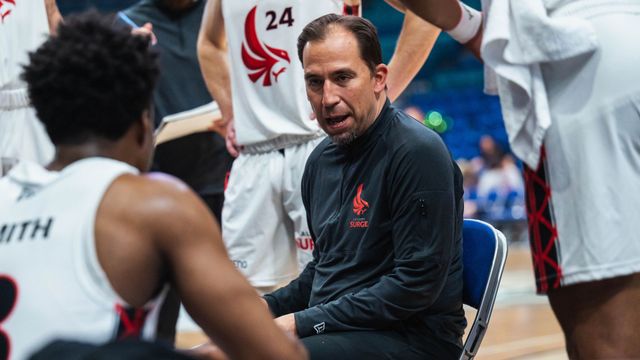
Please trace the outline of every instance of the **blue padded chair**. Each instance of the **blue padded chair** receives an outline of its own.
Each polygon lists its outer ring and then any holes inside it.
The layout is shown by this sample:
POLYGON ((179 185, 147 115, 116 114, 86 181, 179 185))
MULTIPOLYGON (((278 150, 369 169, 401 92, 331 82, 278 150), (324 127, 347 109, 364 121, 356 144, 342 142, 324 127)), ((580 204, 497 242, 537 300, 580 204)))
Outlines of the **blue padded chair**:
POLYGON ((507 255, 507 243, 504 235, 490 224, 479 220, 465 219, 463 226, 463 302, 477 310, 476 316, 469 330, 460 359, 465 360, 474 358, 485 334, 493 308, 502 274, 504 269, 507 255))

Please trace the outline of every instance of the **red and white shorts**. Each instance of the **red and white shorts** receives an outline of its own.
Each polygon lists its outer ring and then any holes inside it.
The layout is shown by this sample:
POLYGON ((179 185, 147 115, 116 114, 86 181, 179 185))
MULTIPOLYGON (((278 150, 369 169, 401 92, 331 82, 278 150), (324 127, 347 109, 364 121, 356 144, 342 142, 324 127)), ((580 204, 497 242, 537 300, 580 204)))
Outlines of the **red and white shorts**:
POLYGON ((619 7, 608 11, 592 11, 584 17, 594 25, 600 47, 592 56, 584 56, 544 65, 543 70, 552 116, 552 125, 546 132, 540 166, 537 170, 525 169, 526 196, 530 238, 538 292, 543 293, 562 286, 616 277, 640 272, 640 66, 640 43, 629 41, 629 34, 640 33, 640 12, 619 7))

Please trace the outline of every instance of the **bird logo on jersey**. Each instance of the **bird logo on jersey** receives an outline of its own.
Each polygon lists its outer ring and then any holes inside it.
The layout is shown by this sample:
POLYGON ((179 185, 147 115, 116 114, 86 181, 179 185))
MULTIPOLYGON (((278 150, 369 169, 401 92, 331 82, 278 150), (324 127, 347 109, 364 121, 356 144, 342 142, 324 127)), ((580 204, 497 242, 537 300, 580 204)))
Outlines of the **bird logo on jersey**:
POLYGON ((11 12, 16 5, 15 0, 0 0, 0 19, 3 23, 6 16, 7 17, 11 12))
POLYGON ((245 43, 242 44, 242 59, 245 66, 250 70, 249 77, 254 83, 264 76, 263 82, 263 86, 272 86, 271 76, 273 76, 276 83, 278 76, 286 70, 286 66, 281 68, 277 71, 273 71, 275 66, 282 61, 276 58, 279 58, 289 63, 291 62, 287 51, 269 46, 260 41, 258 37, 255 18, 257 6, 254 6, 248 14, 245 23, 245 43), (251 52, 247 51, 247 47, 251 52))
POLYGON ((364 184, 360 184, 357 189, 357 193, 353 200, 353 212, 358 216, 362 215, 366 212, 369 207, 369 203, 363 199, 361 197, 363 189, 364 184))

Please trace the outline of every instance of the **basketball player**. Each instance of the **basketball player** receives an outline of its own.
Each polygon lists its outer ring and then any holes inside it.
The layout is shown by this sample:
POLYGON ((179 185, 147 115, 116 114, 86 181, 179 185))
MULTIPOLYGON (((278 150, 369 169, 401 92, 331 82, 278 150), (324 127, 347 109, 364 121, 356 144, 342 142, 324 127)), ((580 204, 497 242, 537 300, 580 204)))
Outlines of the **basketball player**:
POLYGON ((38 47, 50 33, 54 33, 57 26, 61 19, 55 0, 10 1, 0 0, 0 158, 5 157, 35 161, 41 164, 45 164, 52 159, 54 149, 41 124, 37 120, 34 110, 30 106, 26 86, 19 78, 21 69, 20 65, 27 62, 27 53, 38 47))
POLYGON ((134 36, 124 27, 115 27, 111 19, 96 12, 66 19, 57 36, 49 38, 31 57, 24 74, 32 102, 56 149, 55 159, 45 168, 31 162, 22 162, 0 181, 0 359, 22 359, 54 337, 98 343, 127 338, 153 338, 159 308, 169 282, 176 288, 188 311, 215 343, 233 359, 300 359, 305 357, 303 348, 278 329, 253 289, 227 258, 217 224, 203 202, 183 183, 166 175, 142 174, 149 166, 153 143, 153 117, 149 110, 158 68, 155 55, 149 49, 149 37, 134 36))
MULTIPOLYGON (((225 195, 222 224, 225 244, 235 264, 258 290, 266 292, 291 280, 310 259, 313 247, 300 195, 300 179, 308 155, 325 135, 311 118, 312 112, 305 95, 302 68, 296 56, 296 39, 305 24, 322 15, 330 13, 360 14, 359 2, 324 0, 302 2, 289 0, 267 1, 244 1, 216 0, 208 2, 201 29, 198 48, 201 67, 209 90, 220 106, 224 120, 228 122, 227 147, 231 154, 238 157, 233 165, 225 195)), ((396 52, 390 64, 389 91, 391 99, 395 99, 422 66, 439 32, 436 28, 407 12, 396 52)))
POLYGON ((637 64, 640 59, 640 43, 621 40, 640 32, 640 5, 637 1, 591 0, 532 1, 507 13, 504 1, 495 0, 482 3, 490 17, 482 25, 480 13, 451 0, 403 0, 427 20, 455 34, 479 55, 480 50, 487 66, 498 74, 497 90, 501 98, 505 122, 513 150, 524 161, 530 238, 538 291, 547 294, 552 308, 564 332, 568 354, 571 359, 640 359, 640 344, 637 340, 637 331, 640 327, 640 246, 637 216, 640 192, 636 191, 640 183, 640 74, 637 64), (502 31, 505 23, 511 31, 502 31))

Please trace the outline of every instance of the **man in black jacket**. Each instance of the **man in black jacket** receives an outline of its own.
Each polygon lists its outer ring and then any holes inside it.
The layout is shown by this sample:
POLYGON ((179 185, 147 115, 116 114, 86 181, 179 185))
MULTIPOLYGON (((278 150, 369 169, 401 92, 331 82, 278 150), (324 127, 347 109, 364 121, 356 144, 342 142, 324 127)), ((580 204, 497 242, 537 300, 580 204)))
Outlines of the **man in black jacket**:
MULTIPOLYGON (((154 120, 156 127, 161 123, 163 117, 201 106, 212 101, 201 74, 196 51, 196 42, 206 1, 202 0, 141 0, 132 6, 118 13, 118 20, 132 26, 152 26, 154 35, 157 40, 154 49, 158 51, 161 70, 154 96, 154 120)), ((204 200, 219 222, 221 221, 221 213, 224 200, 224 186, 225 176, 231 167, 232 159, 226 150, 223 137, 219 133, 225 134, 223 129, 215 129, 219 132, 200 132, 157 145, 154 156, 154 169, 174 175, 187 183, 204 200)))
MULTIPOLYGON (((206 1, 202 0, 141 0, 132 6, 118 13, 118 19, 122 22, 134 27, 153 27, 154 49, 158 52, 161 72, 153 95, 154 121, 156 128, 165 116, 192 109, 208 103, 212 101, 201 74, 197 57, 196 44, 200 24, 206 1)), ((231 169, 232 158, 226 150, 223 137, 216 132, 199 132, 175 139, 158 145, 155 150, 153 169, 176 176, 189 185, 203 199, 220 224, 224 195, 225 174, 231 169)), ((175 324, 178 314, 178 300, 173 290, 161 314, 160 337, 173 344, 175 336, 175 324)))
POLYGON ((308 24, 298 39, 298 50, 304 69, 307 93, 320 125, 329 137, 314 150, 307 163, 302 183, 302 193, 312 237, 315 243, 314 258, 298 278, 285 287, 264 297, 277 322, 286 330, 301 337, 312 359, 453 359, 458 357, 462 348, 461 337, 466 324, 462 307, 462 251, 461 234, 463 206, 461 173, 438 135, 390 105, 386 95, 387 66, 382 64, 380 47, 374 27, 366 20, 351 16, 326 15, 308 24))

